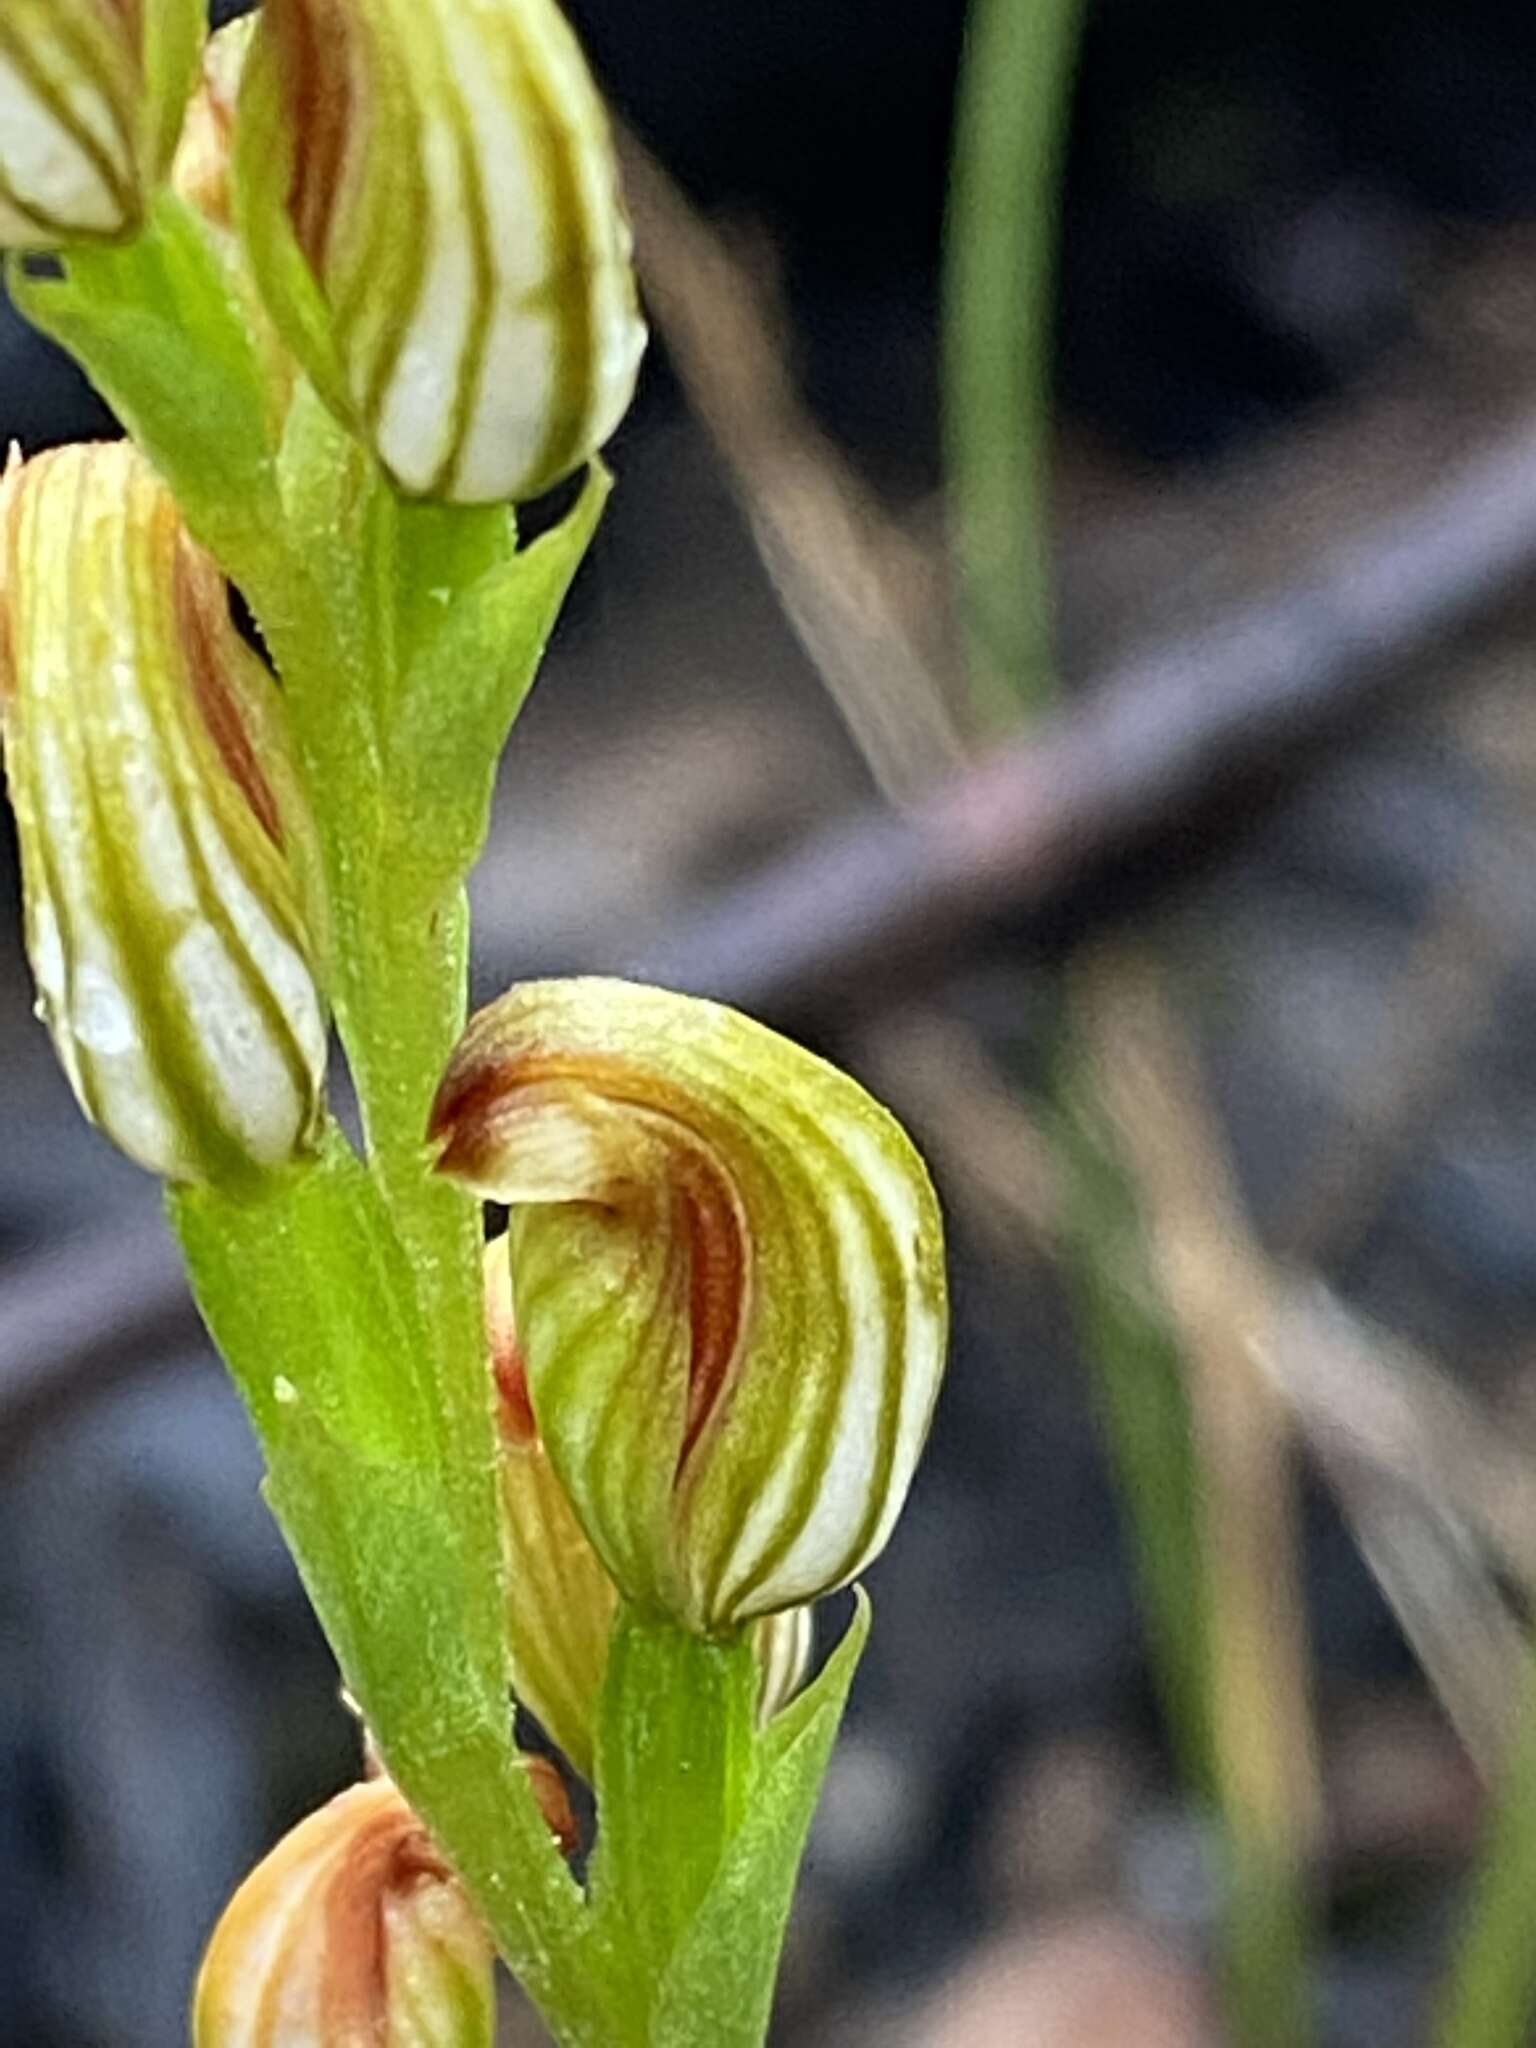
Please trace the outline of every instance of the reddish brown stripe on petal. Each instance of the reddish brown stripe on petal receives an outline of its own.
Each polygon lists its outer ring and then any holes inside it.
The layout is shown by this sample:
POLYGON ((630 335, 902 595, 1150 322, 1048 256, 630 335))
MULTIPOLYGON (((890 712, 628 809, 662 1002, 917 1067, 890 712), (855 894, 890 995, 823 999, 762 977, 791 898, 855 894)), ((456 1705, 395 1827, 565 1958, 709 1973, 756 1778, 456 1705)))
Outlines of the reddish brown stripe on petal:
MULTIPOLYGON (((667 1150, 676 1224, 688 1266, 690 1341, 689 1403, 680 1469, 718 1406, 727 1385, 743 1326, 749 1252, 732 1190, 708 1154, 679 1135, 667 1150)), ((667 1116, 666 1096, 631 1062, 610 1056, 524 1049, 502 1058, 469 1057, 450 1066, 433 1108, 428 1137, 444 1144, 439 1170, 476 1180, 495 1165, 506 1118, 519 1099, 545 1084, 567 1081, 583 1083, 610 1104, 667 1116)), ((501 1332, 492 1332, 503 1404, 527 1402, 527 1377, 508 1324, 507 1359, 503 1369, 501 1332)), ((535 1427, 529 1406, 530 1435, 535 1427)))
POLYGON ((141 50, 143 31, 143 0, 105 0, 108 12, 116 14, 126 27, 132 39, 136 51, 141 50))
POLYGON ((684 1171, 681 1206, 690 1265, 690 1326, 691 1344, 688 1421, 679 1462, 680 1471, 723 1396, 737 1349, 745 1307, 746 1251, 736 1206, 720 1176, 701 1159, 684 1171))
POLYGON ((499 1128, 503 1115, 519 1106, 517 1099, 544 1084, 574 1083, 617 1105, 659 1110, 662 1100, 641 1069, 623 1059, 590 1052, 573 1053, 530 1047, 502 1056, 487 1056, 475 1051, 455 1056, 441 1084, 429 1119, 428 1140, 443 1145, 437 1165, 443 1173, 471 1178, 494 1163, 499 1147, 499 1128))
POLYGON ((502 1060, 453 1060, 441 1083, 429 1119, 428 1140, 443 1145, 438 1167, 445 1173, 470 1175, 488 1159, 494 1147, 493 1128, 496 1110, 504 1107, 523 1085, 539 1078, 549 1062, 532 1053, 502 1060))
POLYGON ((317 275, 321 273, 335 207, 342 188, 349 129, 355 115, 351 31, 344 8, 334 0, 266 0, 266 18, 275 41, 281 87, 295 150, 288 206, 297 241, 317 275))
POLYGON ((388 2021, 385 1940, 382 1914, 385 1895, 410 1839, 422 1834, 418 1824, 398 1807, 382 1813, 356 1834, 327 1884, 323 1906, 325 1966, 320 1975, 321 2039, 328 2041, 382 2041, 388 2021))
POLYGON ((529 1390, 526 1362, 515 1339, 509 1345, 498 1345, 494 1355, 493 1367, 498 1395, 498 1420, 503 1438, 511 1445, 522 1449, 537 1442, 537 1428, 529 1390))
POLYGON ((215 567, 182 537, 178 542, 175 588, 180 638, 198 710, 227 770, 245 796, 256 818, 276 846, 284 845, 283 823, 275 794, 263 770, 223 672, 224 648, 219 644, 231 635, 224 582, 215 567))

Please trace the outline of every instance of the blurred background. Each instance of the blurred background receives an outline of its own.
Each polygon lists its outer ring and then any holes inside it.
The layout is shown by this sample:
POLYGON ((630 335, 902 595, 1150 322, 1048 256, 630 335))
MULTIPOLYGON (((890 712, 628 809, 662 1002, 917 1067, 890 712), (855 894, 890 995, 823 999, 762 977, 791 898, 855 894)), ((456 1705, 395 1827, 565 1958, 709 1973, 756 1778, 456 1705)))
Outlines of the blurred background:
MULTIPOLYGON (((1318 2003, 1326 2048, 1419 2039, 1511 1715, 1536 1544, 1529 1457, 1536 1448, 1536 705, 1536 21, 1483 0, 1307 0, 1284 10, 1093 0, 1072 117, 1056 320, 1052 538, 1065 708, 996 772, 964 763, 941 486, 939 269, 963 0, 782 0, 770 7, 578 0, 571 8, 633 136, 636 230, 660 331, 637 407, 611 454, 621 485, 510 756, 478 896, 478 993, 532 971, 644 970, 748 1005, 851 1066, 908 1120, 933 1161, 951 1219, 957 1323, 950 1384, 910 1512, 872 1582, 879 1620, 819 1820, 788 1956, 778 2039, 822 2048, 1216 2044, 1210 1968, 1223 1867, 1154 1660, 1180 1581, 1155 1555, 1170 1330, 1252 1643, 1229 1672, 1318 1907, 1318 2003), (1107 1118, 1141 1227, 1092 1189, 1107 1118)), ((254 1442, 183 1296, 153 1187, 82 1125, 32 1014, 7 845, 0 883, 0 2039, 33 2048, 160 2048, 179 2039, 195 1957, 232 1885, 273 1838, 356 1769, 333 1669, 261 1500, 254 1442)), ((70 368, 0 313, 0 429, 29 451, 109 427, 70 368)))

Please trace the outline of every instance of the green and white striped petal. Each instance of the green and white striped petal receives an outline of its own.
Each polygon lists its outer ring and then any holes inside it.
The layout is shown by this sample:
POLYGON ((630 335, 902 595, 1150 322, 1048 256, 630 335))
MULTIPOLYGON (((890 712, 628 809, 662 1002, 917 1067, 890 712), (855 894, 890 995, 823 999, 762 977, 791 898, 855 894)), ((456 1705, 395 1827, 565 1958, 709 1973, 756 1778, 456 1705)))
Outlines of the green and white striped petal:
MULTIPOLYGON (((504 1236, 489 1243, 485 1255, 486 1318, 498 1398, 502 1498, 508 1574, 507 1637, 515 1690, 583 1777, 592 1778, 596 1718, 619 1595, 589 1541, 551 1465, 533 1420, 524 1364, 514 1328, 508 1242, 504 1236)), ((760 1713, 765 1724, 798 1693, 807 1673, 815 1641, 810 1608, 799 1608, 764 1618, 753 1631, 762 1673, 760 1713)))
POLYGON ((765 1617, 756 1624, 755 1639, 763 1675, 758 1715, 765 1726, 800 1693, 806 1679, 814 1651, 815 1635, 812 1607, 804 1605, 765 1617))
POLYGON ((237 159, 241 229, 273 318, 321 391, 406 493, 466 503, 530 498, 574 471, 608 439, 629 405, 645 341, 607 116, 580 49, 555 0, 267 0, 243 95, 237 159))
POLYGON ((205 22, 203 0, 6 0, 0 11, 0 247, 52 250, 83 240, 118 240, 132 235, 142 223, 147 199, 168 171, 189 93, 205 22))
POLYGON ((509 1240, 520 1339, 536 1428, 581 1523, 625 1597, 711 1634, 801 1605, 855 1577, 887 1543, 924 1443, 942 1372, 947 1320, 941 1217, 924 1165, 895 1120, 847 1076, 754 1022, 708 1002, 616 981, 583 979, 520 986, 478 1016, 451 1062, 432 1118, 444 1172, 513 1209, 509 1240))
POLYGON ((511 1279, 505 1238, 488 1245, 485 1256, 486 1318, 498 1395, 501 1494, 508 1573, 506 1612, 508 1650, 516 1692, 582 1775, 592 1777, 594 1722, 619 1596, 575 1515, 538 1436, 528 1403, 524 1368, 511 1316, 511 1279))
POLYGON ((421 1824, 393 1783, 383 1777, 347 1790, 293 1830, 241 1886, 214 1932, 200 1972, 193 2008, 194 2048, 431 2048, 490 2048, 495 2034, 493 1951, 487 1935, 421 1824))
POLYGON ((326 1016, 314 975, 319 903, 313 833, 290 761, 278 689, 231 624, 224 577, 188 535, 170 493, 130 443, 64 449, 10 469, 0 490, 0 714, 22 857, 27 943, 42 1014, 84 1112, 137 1161, 170 1179, 242 1188, 305 1152, 318 1130, 326 1054, 326 1016))

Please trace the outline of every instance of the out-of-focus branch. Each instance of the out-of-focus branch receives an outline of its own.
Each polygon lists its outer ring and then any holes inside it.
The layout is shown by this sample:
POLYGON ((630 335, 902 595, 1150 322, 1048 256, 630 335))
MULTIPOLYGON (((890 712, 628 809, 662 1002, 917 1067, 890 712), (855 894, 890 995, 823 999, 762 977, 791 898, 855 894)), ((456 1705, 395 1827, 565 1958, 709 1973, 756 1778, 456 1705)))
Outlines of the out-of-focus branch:
POLYGON ((1242 777, 1323 736, 1424 676, 1413 664, 1447 638, 1509 599, 1536 571, 1536 418, 1526 418, 1374 526, 1332 540, 1329 555, 1294 583, 1185 637, 1130 653, 1022 740, 947 782, 900 817, 875 812, 831 827, 755 879, 696 908, 656 945, 634 955, 615 934, 615 956, 642 976, 801 1020, 885 999, 967 945, 1001 913, 1022 921, 1058 905, 1105 860, 1154 839, 1163 826, 1188 831, 1191 816, 1242 777))
POLYGON ((1234 2029, 1246 2041, 1288 2043, 1307 2037, 1302 1957, 1308 1866, 1321 1845, 1322 1803, 1310 1698, 1289 1414, 1254 1362, 1253 1344, 1274 1319, 1274 1296, 1268 1264, 1254 1251, 1223 1143, 1198 1072, 1198 1064, 1154 960, 1137 950, 1098 948, 1074 978, 1073 1019, 1085 1045, 1087 1068, 1142 1215, 1151 1279, 1178 1345, 1198 1463, 1200 1586, 1188 1590, 1203 1608, 1204 1686, 1210 1763, 1230 1838, 1231 1896, 1225 1933, 1234 2029))
POLYGON ((620 146, 647 302, 693 407, 723 459, 780 601, 885 797, 900 806, 960 765, 964 747, 943 686, 946 600, 943 564, 899 527, 806 410, 793 380, 793 355, 769 281, 698 214, 662 167, 631 135, 620 146))

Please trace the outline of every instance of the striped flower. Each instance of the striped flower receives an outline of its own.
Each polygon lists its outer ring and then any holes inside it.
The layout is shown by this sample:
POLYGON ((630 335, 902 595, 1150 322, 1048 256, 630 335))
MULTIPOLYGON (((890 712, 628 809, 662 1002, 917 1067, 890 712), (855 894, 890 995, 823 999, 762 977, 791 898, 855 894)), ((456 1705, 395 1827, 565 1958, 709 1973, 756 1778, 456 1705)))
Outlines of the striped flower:
POLYGON ((946 1311, 940 1216, 924 1167, 900 1127, 849 1078, 757 1024, 709 1003, 616 981, 578 980, 520 986, 473 1021, 446 1074, 432 1118, 443 1170, 484 1196, 513 1205, 509 1243, 529 1410, 554 1472, 611 1576, 628 1599, 710 1634, 801 1605, 854 1577, 887 1543, 924 1441, 942 1370, 946 1311))
POLYGON ((0 10, 0 247, 53 250, 79 240, 117 240, 133 235, 141 225, 147 200, 168 170, 178 137, 206 19, 204 0, 5 0, 0 10))
POLYGON ((317 1130, 326 1053, 326 1020, 312 969, 316 890, 312 832, 289 760, 279 692, 232 626, 224 577, 189 537, 170 494, 130 443, 69 448, 11 468, 0 488, 0 713, 22 857, 27 943, 43 1016, 85 1113, 138 1162, 172 1179, 241 1187, 305 1151, 317 1130))
POLYGON ((467 503, 531 497, 580 467, 611 434, 630 402, 644 341, 608 123, 582 54, 555 0, 267 0, 242 100, 237 166, 241 225, 253 266, 277 324, 323 394, 407 493, 467 503))
MULTIPOLYGON (((525 1364, 514 1329, 507 1240, 490 1243, 485 1254, 486 1317, 500 1418, 501 1488, 508 1563, 507 1635, 515 1688, 578 1771, 590 1780, 593 1776, 595 1720, 618 1603, 617 1589, 597 1556, 556 1476, 534 1423, 525 1364)), ((765 1722, 791 1701, 805 1678, 814 1645, 810 1608, 798 1608, 763 1618, 753 1630, 762 1671, 761 1716, 765 1722)))
POLYGON ((495 2032, 493 1953, 488 1937, 428 1835, 393 1783, 382 1777, 349 1789, 295 1828, 242 1884, 214 1932, 199 1975, 192 2012, 195 2048, 450 2048, 490 2048, 495 2032))

